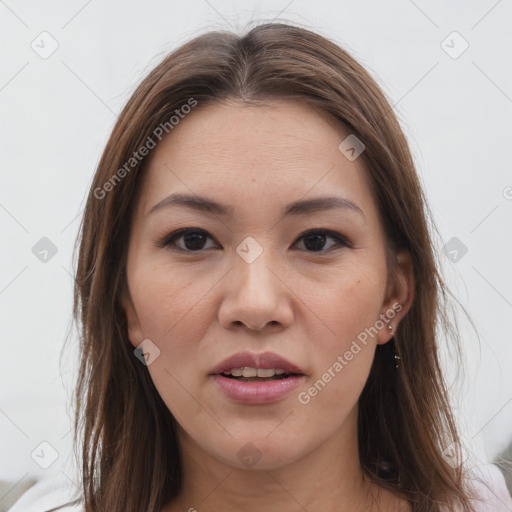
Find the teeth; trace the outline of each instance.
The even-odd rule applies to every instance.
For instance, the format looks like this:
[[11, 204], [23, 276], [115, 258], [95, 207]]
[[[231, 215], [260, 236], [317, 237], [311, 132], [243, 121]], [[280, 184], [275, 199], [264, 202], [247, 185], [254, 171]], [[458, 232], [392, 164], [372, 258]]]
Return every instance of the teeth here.
[[273, 377], [276, 373], [275, 369], [258, 369], [257, 372], [257, 377], [264, 377], [262, 378], [269, 377]]
[[222, 373], [225, 375], [231, 375], [235, 377], [256, 377], [267, 378], [272, 377], [275, 375], [281, 375], [287, 372], [283, 369], [258, 369], [250, 367], [244, 367], [242, 368], [232, 368], [231, 370], [227, 370]]
[[243, 370], [243, 377], [257, 377], [258, 375], [258, 370], [254, 368], [246, 367], [244, 367]]

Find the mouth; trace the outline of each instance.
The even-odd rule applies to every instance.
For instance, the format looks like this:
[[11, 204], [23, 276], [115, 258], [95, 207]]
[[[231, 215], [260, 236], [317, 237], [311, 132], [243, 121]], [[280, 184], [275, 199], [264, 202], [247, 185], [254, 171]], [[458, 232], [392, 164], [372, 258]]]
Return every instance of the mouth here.
[[281, 375], [300, 374], [306, 374], [301, 368], [279, 355], [271, 352], [257, 353], [247, 351], [237, 353], [227, 358], [212, 369], [210, 375], [224, 375], [228, 377], [241, 378], [256, 378], [260, 379], [271, 378], [277, 376], [282, 379]]
[[306, 379], [306, 374], [301, 368], [276, 354], [267, 352], [260, 354], [248, 352], [242, 352], [234, 355], [226, 359], [215, 367], [210, 374], [212, 379], [228, 399], [243, 404], [266, 404], [280, 401], [288, 395]]
[[280, 380], [301, 375], [300, 373], [291, 373], [281, 368], [263, 368], [242, 367], [238, 368], [234, 368], [224, 371], [221, 375], [226, 378], [236, 380], [240, 382], [264, 382]]

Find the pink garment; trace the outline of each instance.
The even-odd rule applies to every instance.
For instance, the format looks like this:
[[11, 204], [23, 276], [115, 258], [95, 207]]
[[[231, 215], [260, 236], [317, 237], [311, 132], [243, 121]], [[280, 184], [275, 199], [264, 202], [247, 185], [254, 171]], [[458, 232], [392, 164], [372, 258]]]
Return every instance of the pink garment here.
[[473, 467], [471, 482], [478, 500], [473, 500], [474, 508], [474, 512], [512, 512], [512, 498], [507, 488], [504, 477], [496, 465], [492, 464], [487, 464]]

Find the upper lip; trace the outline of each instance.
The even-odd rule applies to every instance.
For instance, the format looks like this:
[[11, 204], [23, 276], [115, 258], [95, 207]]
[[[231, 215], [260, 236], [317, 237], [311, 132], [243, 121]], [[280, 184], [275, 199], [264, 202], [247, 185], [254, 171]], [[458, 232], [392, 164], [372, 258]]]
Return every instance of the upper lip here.
[[220, 374], [233, 368], [238, 368], [249, 367], [259, 369], [269, 369], [273, 368], [278, 369], [283, 369], [287, 373], [304, 374], [303, 370], [296, 365], [290, 362], [280, 355], [270, 352], [259, 353], [247, 352], [239, 352], [225, 359], [214, 367], [211, 372], [211, 374]]

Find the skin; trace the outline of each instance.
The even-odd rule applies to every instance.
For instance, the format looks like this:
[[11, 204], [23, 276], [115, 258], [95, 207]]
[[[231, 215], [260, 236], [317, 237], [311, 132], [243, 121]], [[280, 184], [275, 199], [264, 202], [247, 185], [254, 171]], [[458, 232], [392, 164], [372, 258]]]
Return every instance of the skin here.
[[[401, 511], [411, 510], [404, 501], [364, 479], [359, 463], [357, 439], [357, 403], [370, 369], [376, 346], [387, 342], [412, 303], [413, 278], [410, 257], [405, 252], [397, 254], [396, 280], [387, 282], [385, 237], [362, 157], [350, 162], [337, 148], [349, 133], [332, 119], [303, 102], [284, 100], [253, 107], [234, 102], [197, 107], [153, 150], [134, 213], [127, 263], [128, 296], [123, 299], [130, 340], [134, 347], [149, 338], [161, 352], [147, 368], [159, 394], [179, 423], [178, 436], [182, 455], [183, 487], [179, 497], [166, 505], [163, 512], [190, 510], [232, 512], [250, 508], [286, 512], [309, 510], [361, 511], [366, 510]], [[275, 404], [243, 405], [228, 399], [208, 375], [214, 366], [233, 354], [242, 350], [276, 352], [301, 368], [306, 376], [300, 388]], [[298, 393], [311, 387], [351, 345], [352, 341], [398, 302], [403, 309], [381, 329], [343, 369], [306, 406], [298, 401]], [[281, 218], [281, 209], [290, 202], [333, 194], [350, 200], [361, 209], [362, 214], [347, 207]], [[177, 192], [204, 196], [233, 208], [232, 217], [213, 215], [176, 205], [149, 211], [167, 196]], [[181, 236], [173, 246], [157, 246], [167, 235], [181, 228], [199, 228], [207, 232], [202, 250], [192, 251]], [[306, 247], [305, 231], [325, 228], [346, 237], [352, 246], [339, 245], [328, 235], [320, 251]], [[236, 247], [248, 236], [252, 236], [264, 251], [250, 264], [237, 254]], [[249, 469], [236, 454], [249, 442], [256, 447], [262, 457]]]

